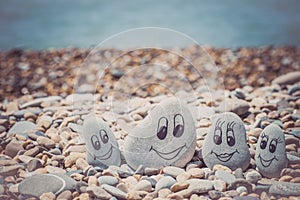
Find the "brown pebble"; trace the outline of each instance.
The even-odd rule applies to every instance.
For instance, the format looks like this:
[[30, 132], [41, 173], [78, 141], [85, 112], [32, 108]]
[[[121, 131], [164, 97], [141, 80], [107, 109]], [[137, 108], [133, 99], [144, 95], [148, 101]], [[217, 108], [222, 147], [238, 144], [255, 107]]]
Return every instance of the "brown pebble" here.
[[47, 148], [50, 149], [55, 147], [55, 142], [53, 141], [49, 138], [41, 136], [40, 135], [37, 139], [37, 142], [38, 144]]
[[175, 184], [171, 186], [170, 190], [173, 192], [177, 192], [183, 190], [183, 189], [187, 189], [189, 185], [188, 183], [175, 183]]
[[225, 171], [230, 173], [233, 171], [231, 169], [226, 166], [219, 164], [215, 165], [214, 164], [213, 170], [214, 172], [218, 170]]
[[166, 197], [169, 199], [179, 199], [188, 198], [192, 195], [193, 191], [192, 189], [185, 189], [183, 190], [182, 190], [178, 192], [170, 194]]
[[72, 195], [71, 191], [67, 190], [65, 191], [64, 191], [57, 196], [57, 200], [71, 200], [72, 199]]
[[40, 200], [55, 200], [56, 198], [55, 194], [54, 194], [51, 192], [47, 193], [45, 193], [40, 196]]
[[205, 177], [205, 173], [203, 169], [197, 168], [192, 168], [188, 170], [187, 173], [191, 175], [191, 178], [197, 178], [201, 179]]
[[300, 177], [296, 177], [292, 179], [289, 181], [292, 183], [300, 183]]
[[166, 188], [164, 188], [158, 191], [158, 197], [162, 198], [166, 198], [168, 195], [172, 193], [172, 191]]
[[281, 178], [277, 181], [284, 182], [289, 182], [292, 178], [293, 180], [293, 177], [287, 175], [280, 177]]
[[191, 178], [191, 174], [190, 174], [186, 172], [185, 172], [181, 174], [180, 174], [176, 177], [176, 181], [179, 183], [183, 182]]
[[294, 127], [294, 122], [292, 121], [287, 121], [289, 122], [285, 122], [283, 126], [283, 129], [286, 130], [286, 129]]
[[269, 118], [272, 119], [278, 119], [279, 117], [279, 115], [277, 111], [271, 111], [268, 115]]
[[5, 154], [11, 157], [12, 158], [13, 158], [17, 155], [19, 151], [24, 150], [22, 142], [15, 140], [17, 139], [12, 139], [14, 140], [11, 140], [9, 144], [7, 144], [5, 150]]

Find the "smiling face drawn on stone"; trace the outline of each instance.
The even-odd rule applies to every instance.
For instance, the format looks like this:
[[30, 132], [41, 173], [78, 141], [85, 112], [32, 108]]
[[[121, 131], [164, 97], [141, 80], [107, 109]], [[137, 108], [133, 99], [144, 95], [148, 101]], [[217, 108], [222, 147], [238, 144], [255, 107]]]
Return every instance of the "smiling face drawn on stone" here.
[[155, 167], [157, 168], [168, 165], [183, 166], [192, 158], [195, 150], [196, 140], [195, 125], [191, 114], [187, 107], [182, 104], [175, 98], [171, 98], [163, 101], [153, 109], [145, 119], [133, 130], [131, 134], [126, 137], [124, 147], [124, 155], [127, 162], [131, 167], [135, 169], [140, 165], [147, 167]]
[[94, 115], [91, 115], [85, 119], [83, 126], [84, 132], [84, 137], [86, 144], [86, 148], [87, 160], [89, 164], [101, 166], [120, 165], [120, 153], [117, 142], [113, 134], [106, 123]]
[[220, 114], [214, 116], [212, 120], [212, 124], [204, 141], [202, 151], [204, 161], [209, 168], [212, 168], [214, 165], [219, 164], [225, 165], [234, 170], [239, 167], [243, 169], [247, 168], [249, 164], [250, 159], [250, 155], [248, 147], [246, 143], [246, 134], [244, 126], [241, 120], [236, 114], [227, 112]]
[[270, 177], [277, 177], [279, 176], [281, 171], [286, 165], [287, 161], [286, 157], [285, 148], [284, 135], [282, 131], [277, 125], [271, 124], [264, 129], [260, 135], [257, 143], [256, 150], [255, 158], [257, 167], [261, 173], [265, 176]]

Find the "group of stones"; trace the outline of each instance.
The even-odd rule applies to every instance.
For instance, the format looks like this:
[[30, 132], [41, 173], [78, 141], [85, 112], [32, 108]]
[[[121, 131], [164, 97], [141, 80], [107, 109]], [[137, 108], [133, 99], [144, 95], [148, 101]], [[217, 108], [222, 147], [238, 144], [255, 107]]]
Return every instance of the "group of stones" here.
[[[124, 150], [118, 151], [118, 145], [111, 130], [102, 120], [92, 116], [86, 118], [83, 124], [83, 131], [87, 148], [87, 161], [93, 165], [95, 169], [108, 176], [100, 176], [95, 182], [94, 177], [89, 179], [89, 186], [81, 191], [101, 199], [110, 198], [114, 196], [118, 198], [124, 198], [128, 197], [122, 188], [121, 183], [116, 187], [118, 180], [114, 171], [121, 177], [132, 177], [130, 173], [121, 172], [112, 165], [121, 165], [123, 157], [129, 166], [136, 170], [135, 174], [145, 174], [151, 177], [151, 173], [158, 174], [156, 169], [166, 165], [172, 165], [180, 167], [163, 167], [163, 173], [168, 176], [163, 176], [154, 183], [153, 179], [139, 179], [139, 187], [143, 185], [142, 189], [138, 188], [133, 190], [142, 190], [150, 195], [153, 190], [160, 192], [167, 188], [174, 193], [165, 196], [174, 197], [192, 197], [192, 194], [200, 194], [219, 189], [217, 183], [207, 180], [197, 180], [207, 176], [207, 172], [198, 166], [190, 167], [194, 164], [189, 164], [186, 170], [179, 168], [185, 166], [191, 159], [195, 150], [194, 141], [195, 133], [192, 116], [185, 106], [177, 101], [166, 100], [156, 107], [147, 116], [125, 139]], [[241, 191], [253, 191], [244, 179], [239, 180], [239, 168], [246, 169], [249, 163], [249, 151], [246, 141], [245, 128], [243, 123], [239, 117], [232, 113], [222, 113], [211, 118], [212, 124], [206, 136], [202, 149], [202, 157], [206, 165], [212, 169], [214, 176], [225, 181], [229, 188]], [[272, 124], [265, 127], [258, 137], [255, 160], [260, 173], [267, 177], [277, 177], [280, 170], [282, 175], [299, 176], [299, 172], [291, 172], [281, 171], [282, 165], [287, 164], [285, 150], [281, 145], [285, 146], [282, 131], [276, 125]], [[63, 195], [70, 196], [69, 191], [76, 190], [81, 186], [68, 176], [49, 172], [49, 174], [27, 177], [17, 186], [20, 194], [46, 198], [47, 192], [52, 191], [54, 196], [62, 197]], [[269, 193], [279, 194], [283, 187], [289, 191], [288, 195], [298, 195], [299, 184], [284, 184], [272, 183]], [[36, 131], [35, 136], [30, 134], [30, 138], [35, 138], [37, 142], [51, 150], [55, 145], [40, 133]], [[260, 174], [255, 171], [253, 173], [247, 172], [246, 179], [252, 183], [258, 182]], [[49, 121], [45, 115], [39, 124], [43, 122], [44, 127], [49, 126], [44, 122]], [[181, 182], [181, 178], [188, 174], [191, 178]], [[17, 127], [13, 126], [9, 132], [17, 132]], [[219, 193], [209, 193], [211, 198], [216, 197]], [[46, 188], [41, 184], [45, 181], [50, 183]], [[106, 170], [97, 168], [97, 166], [104, 167], [110, 165]], [[297, 94], [297, 86], [290, 88]], [[80, 166], [79, 161], [85, 162], [81, 159], [77, 159], [76, 165]], [[216, 158], [209, 159], [206, 153]], [[271, 183], [259, 182], [263, 185], [268, 185]], [[89, 166], [85, 163], [81, 170]], [[219, 163], [228, 167], [219, 167]], [[234, 170], [235, 177], [230, 173]], [[146, 169], [140, 169], [141, 164]], [[175, 143], [180, 144], [174, 149], [170, 149], [176, 147]], [[34, 102], [38, 105], [42, 102]], [[23, 139], [19, 135], [17, 139]], [[7, 151], [10, 145], [6, 145]], [[239, 157], [241, 153], [245, 157]], [[24, 155], [18, 157], [23, 159]], [[92, 169], [89, 175], [93, 174]], [[167, 145], [170, 141], [172, 145]], [[207, 149], [205, 144], [209, 144]], [[153, 162], [148, 162], [149, 158]], [[233, 163], [229, 161], [235, 159]], [[96, 186], [99, 183], [101, 187]]]

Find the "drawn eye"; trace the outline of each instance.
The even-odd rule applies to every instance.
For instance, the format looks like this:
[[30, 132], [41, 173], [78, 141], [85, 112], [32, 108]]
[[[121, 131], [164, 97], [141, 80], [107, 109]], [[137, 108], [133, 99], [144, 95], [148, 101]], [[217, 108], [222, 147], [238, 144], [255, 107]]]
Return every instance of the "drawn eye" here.
[[165, 139], [167, 134], [168, 124], [168, 120], [164, 117], [160, 118], [159, 121], [157, 131], [157, 137], [161, 140]]
[[219, 119], [216, 124], [215, 130], [214, 131], [214, 135], [213, 139], [215, 144], [220, 145], [222, 142], [222, 130], [221, 128], [224, 122], [222, 123], [220, 119]]
[[215, 129], [214, 134], [214, 143], [218, 145], [220, 145], [222, 142], [222, 130], [220, 129]]
[[109, 139], [108, 135], [105, 130], [101, 129], [103, 130], [100, 130], [100, 136], [103, 143], [106, 144], [107, 143]]
[[267, 145], [268, 139], [264, 134], [263, 132], [261, 143], [260, 141], [260, 147], [261, 149], [265, 149]]
[[269, 150], [272, 154], [273, 153], [276, 151], [277, 146], [277, 142], [274, 138], [270, 143], [269, 148]]
[[99, 150], [101, 147], [101, 145], [99, 139], [96, 135], [93, 135], [91, 138], [91, 142], [93, 146], [93, 147], [95, 150]]
[[180, 114], [176, 114], [174, 117], [174, 128], [173, 135], [176, 137], [181, 137], [183, 135], [184, 129], [184, 120], [182, 115]]
[[227, 130], [226, 135], [227, 133], [227, 142], [229, 146], [234, 146], [235, 144], [235, 139], [233, 130]]

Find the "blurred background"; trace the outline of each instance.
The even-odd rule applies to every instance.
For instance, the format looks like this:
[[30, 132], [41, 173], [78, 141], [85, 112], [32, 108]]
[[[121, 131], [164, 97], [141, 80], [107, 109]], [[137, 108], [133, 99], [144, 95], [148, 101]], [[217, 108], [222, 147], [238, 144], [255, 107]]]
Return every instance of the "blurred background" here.
[[129, 29], [148, 26], [160, 27], [173, 29], [184, 33], [195, 39], [199, 44], [207, 44], [214, 47], [228, 47], [278, 45], [300, 45], [300, 1], [296, 0], [246, 0], [240, 1], [236, 0], [216, 1], [192, 0], [188, 1], [176, 0], [155, 1], [151, 0], [138, 0], [126, 1], [118, 0], [112, 1], [106, 0], [102, 1], [94, 0], [87, 1], [79, 0], [28, 0], [24, 1], [16, 0], [0, 0], [0, 50], [8, 50], [13, 48], [36, 49], [71, 47], [93, 47], [110, 36]]

